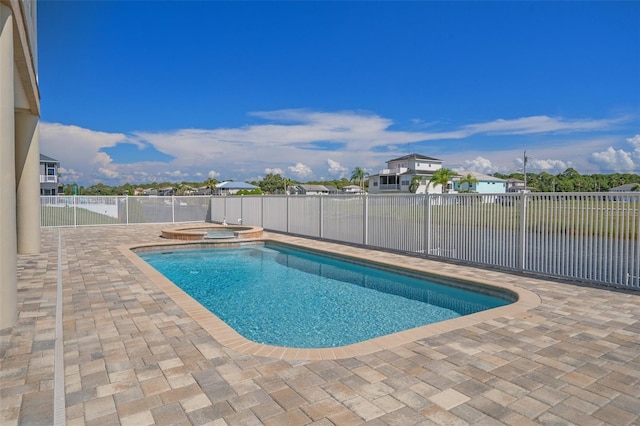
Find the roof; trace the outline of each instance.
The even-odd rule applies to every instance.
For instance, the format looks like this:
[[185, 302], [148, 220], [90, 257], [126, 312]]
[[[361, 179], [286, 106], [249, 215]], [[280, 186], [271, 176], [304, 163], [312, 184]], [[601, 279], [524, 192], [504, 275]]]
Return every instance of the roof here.
[[40, 162], [54, 162], [59, 163], [59, 161], [57, 160], [42, 154], [40, 154]]
[[323, 192], [325, 191], [329, 193], [330, 189], [323, 185], [304, 184], [300, 184], [296, 186], [298, 186], [302, 188], [306, 191], [310, 191]]
[[392, 161], [403, 160], [414, 159], [418, 159], [425, 160], [442, 162], [442, 160], [435, 158], [422, 155], [414, 153], [390, 160], [388, 160], [388, 162]]
[[610, 189], [609, 191], [618, 192], [625, 192], [636, 191], [640, 190], [640, 184], [636, 183], [632, 183], [628, 184], [624, 184]]
[[505, 182], [505, 179], [503, 179], [473, 171], [455, 171], [460, 179], [464, 178], [469, 174], [474, 178], [480, 181], [503, 182]]
[[257, 189], [258, 187], [254, 185], [244, 182], [240, 182], [226, 181], [215, 185], [216, 188], [221, 189]]

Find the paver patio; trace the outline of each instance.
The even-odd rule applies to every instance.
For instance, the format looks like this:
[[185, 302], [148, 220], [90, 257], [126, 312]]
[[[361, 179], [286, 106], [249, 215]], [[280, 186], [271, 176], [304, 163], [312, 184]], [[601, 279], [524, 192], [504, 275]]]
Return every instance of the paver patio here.
[[[541, 299], [538, 306], [412, 341], [362, 355], [336, 359], [298, 360], [248, 354], [222, 345], [201, 324], [203, 319], [184, 309], [120, 250], [121, 245], [161, 242], [160, 232], [166, 225], [61, 228], [62, 255], [65, 399], [67, 424], [131, 425], [228, 424], [302, 425], [306, 424], [455, 425], [475, 424], [624, 425], [640, 424], [640, 294], [529, 278], [489, 270], [422, 260], [422, 264], [436, 271], [528, 288]], [[56, 291], [58, 272], [58, 229], [42, 229], [42, 254], [18, 257], [19, 320], [15, 327], [0, 331], [0, 424], [54, 424], [54, 363]], [[290, 241], [306, 242], [293, 237], [273, 236]], [[356, 252], [362, 249], [340, 246], [340, 250]], [[332, 245], [309, 240], [307, 245]], [[376, 252], [377, 257], [398, 256]]]

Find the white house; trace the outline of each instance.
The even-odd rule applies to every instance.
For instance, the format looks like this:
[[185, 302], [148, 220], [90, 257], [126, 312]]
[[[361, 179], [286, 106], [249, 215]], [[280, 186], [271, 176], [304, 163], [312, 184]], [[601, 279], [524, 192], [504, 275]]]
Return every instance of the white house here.
[[212, 189], [206, 186], [204, 186], [196, 189], [195, 190], [193, 193], [193, 195], [212, 195]]
[[342, 188], [342, 192], [346, 194], [359, 194], [363, 192], [361, 187], [357, 185], [348, 185]]
[[442, 160], [414, 153], [387, 161], [387, 168], [382, 170], [378, 173], [369, 176], [369, 194], [378, 194], [409, 193], [409, 188], [415, 175], [421, 178], [420, 184], [416, 193], [436, 192], [439, 193], [443, 191], [440, 185], [429, 185], [429, 181], [433, 175], [434, 172], [442, 168]]
[[[614, 193], [625, 193], [632, 192], [637, 193], [640, 189], [640, 183], [631, 183], [629, 184], [625, 184], [615, 187], [609, 189], [609, 192]], [[623, 196], [617, 196], [614, 198], [616, 201], [620, 201], [624, 202], [633, 200], [636, 196], [629, 196], [631, 197]]]
[[225, 181], [215, 185], [215, 195], [231, 195], [236, 193], [241, 190], [253, 190], [258, 189], [258, 187], [248, 183], [242, 182]]
[[[470, 191], [483, 194], [503, 193], [507, 193], [507, 181], [496, 177], [472, 171], [456, 171], [457, 176], [453, 180], [453, 193], [470, 190]], [[468, 175], [470, 175], [478, 181], [473, 183], [472, 183], [470, 189], [468, 183], [459, 183]]]
[[625, 192], [640, 191], [640, 184], [636, 183], [632, 183], [628, 184], [625, 184], [609, 189], [609, 192]]
[[40, 195], [57, 195], [62, 193], [62, 186], [59, 182], [58, 175], [58, 168], [61, 166], [59, 161], [45, 155], [40, 154], [39, 168], [40, 172]]
[[295, 195], [327, 195], [335, 192], [335, 188], [332, 192], [332, 189], [324, 185], [304, 184], [297, 184], [289, 187], [289, 193]]
[[505, 179], [506, 183], [506, 191], [509, 192], [528, 192], [528, 188], [525, 187], [525, 183], [523, 180], [512, 178], [507, 178], [509, 179]]

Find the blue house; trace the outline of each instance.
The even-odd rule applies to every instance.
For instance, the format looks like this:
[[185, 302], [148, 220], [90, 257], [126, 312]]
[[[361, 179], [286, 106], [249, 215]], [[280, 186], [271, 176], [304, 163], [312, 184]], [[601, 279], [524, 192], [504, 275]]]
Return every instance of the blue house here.
[[[455, 171], [458, 175], [453, 180], [453, 192], [467, 192], [467, 191], [484, 194], [502, 193], [506, 193], [507, 187], [507, 181], [493, 176], [471, 171]], [[470, 186], [465, 182], [461, 184], [461, 180], [465, 179], [469, 174], [478, 181], [473, 183]]]

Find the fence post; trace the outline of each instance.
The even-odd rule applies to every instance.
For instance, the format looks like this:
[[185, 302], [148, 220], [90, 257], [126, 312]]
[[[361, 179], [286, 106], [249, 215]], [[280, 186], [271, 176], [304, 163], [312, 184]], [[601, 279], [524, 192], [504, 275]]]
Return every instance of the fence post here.
[[424, 248], [424, 255], [427, 256], [431, 251], [431, 220], [430, 195], [426, 192], [424, 197], [426, 205], [425, 206], [425, 222], [424, 226], [425, 226], [423, 246]]
[[363, 245], [368, 245], [368, 194], [364, 194], [363, 197]]
[[521, 217], [520, 218], [520, 228], [519, 249], [518, 253], [519, 255], [518, 262], [518, 266], [520, 270], [524, 270], [526, 266], [526, 227], [527, 223], [526, 219], [527, 215], [527, 193], [521, 193], [520, 208]]
[[259, 196], [261, 197], [260, 211], [260, 227], [264, 228], [264, 199], [265, 195], [263, 194]]
[[323, 238], [323, 216], [324, 212], [323, 211], [323, 204], [324, 204], [323, 200], [324, 196], [319, 196], [319, 213], [320, 211], [319, 218], [319, 238]]
[[127, 193], [125, 199], [125, 205], [126, 223], [128, 226], [129, 222], [129, 203], [128, 199], [129, 197]]
[[285, 194], [286, 200], [286, 232], [289, 233], [289, 207], [290, 209], [289, 202], [289, 198], [290, 196]]
[[223, 198], [224, 202], [223, 203], [224, 206], [223, 211], [223, 219], [222, 223], [226, 223], [227, 209], [227, 200], [226, 196], [224, 197]]
[[77, 227], [77, 197], [74, 193], [73, 199], [73, 203], [74, 207], [73, 209], [74, 219], [74, 227]]

